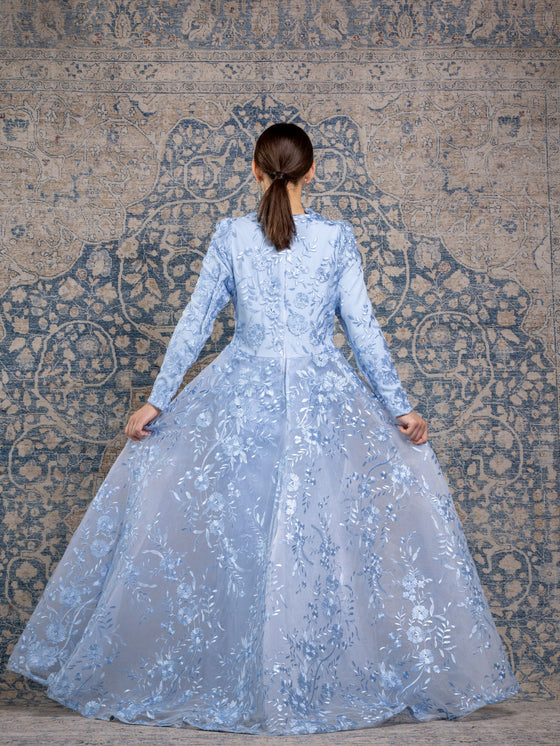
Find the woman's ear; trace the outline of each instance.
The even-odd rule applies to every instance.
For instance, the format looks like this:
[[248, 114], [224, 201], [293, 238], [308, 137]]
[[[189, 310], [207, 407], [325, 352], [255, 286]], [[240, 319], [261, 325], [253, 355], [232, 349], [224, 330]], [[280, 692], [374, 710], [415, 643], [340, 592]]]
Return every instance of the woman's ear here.
[[257, 181], [258, 182], [262, 184], [263, 178], [263, 174], [261, 170], [256, 164], [254, 160], [252, 162], [252, 171], [254, 176]]
[[306, 174], [304, 178], [304, 182], [306, 185], [310, 183], [315, 174], [316, 167], [314, 161], [312, 165]]

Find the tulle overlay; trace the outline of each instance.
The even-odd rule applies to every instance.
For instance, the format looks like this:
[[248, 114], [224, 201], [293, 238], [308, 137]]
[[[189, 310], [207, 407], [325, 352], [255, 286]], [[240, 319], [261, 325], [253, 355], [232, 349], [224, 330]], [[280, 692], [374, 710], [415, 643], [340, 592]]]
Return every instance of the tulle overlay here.
[[488, 607], [445, 480], [430, 445], [415, 446], [399, 431], [389, 410], [352, 369], [333, 344], [316, 345], [310, 354], [286, 356], [255, 355], [237, 338], [167, 406], [151, 425], [151, 434], [140, 443], [127, 443], [88, 509], [11, 656], [9, 667], [48, 686], [47, 695], [88, 716], [136, 723], [277, 734], [308, 733], [371, 726], [407, 708], [417, 719], [452, 718], [514, 694], [518, 689]]

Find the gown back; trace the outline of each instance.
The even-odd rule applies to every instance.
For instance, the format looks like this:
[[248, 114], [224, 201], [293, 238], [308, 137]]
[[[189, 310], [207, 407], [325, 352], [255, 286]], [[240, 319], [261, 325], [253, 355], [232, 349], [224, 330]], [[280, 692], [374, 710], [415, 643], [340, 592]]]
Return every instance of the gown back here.
[[[311, 733], [371, 726], [405, 710], [417, 719], [454, 718], [519, 691], [493, 621], [446, 482], [430, 444], [415, 446], [397, 429], [395, 417], [412, 411], [367, 296], [360, 256], [351, 226], [309, 212], [296, 218], [297, 236], [289, 249], [277, 252], [264, 238], [254, 214], [219, 222], [206, 254], [196, 288], [174, 332], [149, 401], [162, 410], [144, 441], [127, 443], [88, 508], [11, 655], [8, 667], [48, 686], [48, 696], [90, 717], [156, 725], [193, 725], [204, 729], [277, 734]], [[196, 360], [218, 313], [232, 297], [237, 327], [230, 345], [174, 398], [187, 368]], [[339, 315], [365, 381], [357, 375], [333, 343], [334, 316]]]

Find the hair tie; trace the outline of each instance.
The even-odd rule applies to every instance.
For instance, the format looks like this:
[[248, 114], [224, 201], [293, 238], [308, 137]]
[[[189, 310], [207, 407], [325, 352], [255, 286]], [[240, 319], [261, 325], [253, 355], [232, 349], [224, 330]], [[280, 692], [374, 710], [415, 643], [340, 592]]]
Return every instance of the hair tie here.
[[276, 171], [271, 174], [272, 179], [275, 180], [280, 180], [282, 181], [287, 179], [286, 175], [284, 172], [280, 171]]

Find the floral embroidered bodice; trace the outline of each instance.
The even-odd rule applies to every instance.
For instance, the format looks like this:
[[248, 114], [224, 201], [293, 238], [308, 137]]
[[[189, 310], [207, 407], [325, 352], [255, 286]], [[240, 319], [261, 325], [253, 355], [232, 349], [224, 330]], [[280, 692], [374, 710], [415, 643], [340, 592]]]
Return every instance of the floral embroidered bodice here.
[[335, 314], [339, 316], [360, 368], [373, 390], [393, 416], [409, 413], [412, 408], [400, 382], [380, 327], [374, 316], [364, 281], [361, 258], [351, 226], [344, 222], [329, 220], [309, 211], [303, 215], [296, 215], [297, 237], [289, 249], [278, 251], [265, 239], [254, 213], [241, 218], [222, 220], [218, 225], [207, 252], [195, 290], [172, 336], [165, 358], [148, 401], [160, 409], [166, 409], [179, 386], [187, 369], [196, 359], [211, 331], [214, 318], [232, 297], [235, 309], [236, 332], [230, 344], [249, 354], [286, 360], [307, 356], [318, 357], [336, 353], [333, 337]]

